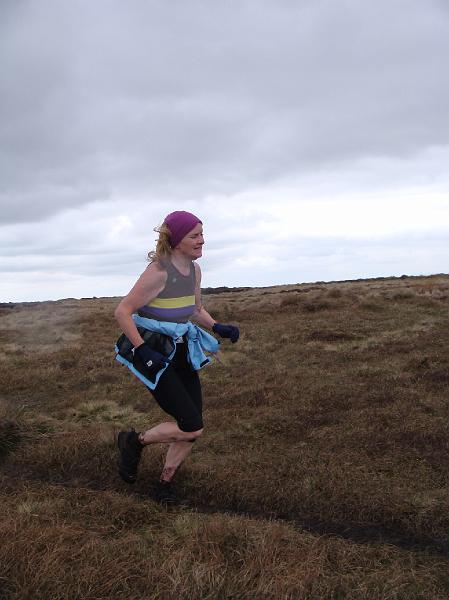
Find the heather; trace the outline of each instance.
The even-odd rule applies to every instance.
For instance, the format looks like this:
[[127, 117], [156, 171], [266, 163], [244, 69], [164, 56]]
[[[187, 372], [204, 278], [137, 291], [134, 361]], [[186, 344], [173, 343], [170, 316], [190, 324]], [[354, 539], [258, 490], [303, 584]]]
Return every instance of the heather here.
[[137, 484], [130, 488], [117, 477], [115, 436], [122, 427], [147, 427], [160, 421], [163, 415], [143, 386], [113, 359], [112, 347], [119, 333], [113, 314], [118, 297], [0, 305], [1, 350], [0, 441], [1, 506], [0, 591], [1, 598], [84, 599], [114, 598], [201, 599], [439, 599], [448, 598], [449, 510], [448, 478], [449, 468], [448, 395], [449, 381], [449, 275], [251, 288], [208, 290], [204, 304], [217, 319], [239, 325], [242, 337], [237, 345], [223, 343], [222, 360], [202, 371], [205, 401], [205, 433], [177, 477], [182, 504], [168, 509], [156, 503], [151, 494], [160, 470], [164, 447], [156, 446], [146, 449]]

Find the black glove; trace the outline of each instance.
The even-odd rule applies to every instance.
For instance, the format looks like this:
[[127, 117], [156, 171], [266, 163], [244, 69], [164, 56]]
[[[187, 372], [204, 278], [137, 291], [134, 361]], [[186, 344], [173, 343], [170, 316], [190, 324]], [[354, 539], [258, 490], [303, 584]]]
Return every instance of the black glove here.
[[239, 329], [232, 325], [226, 325], [218, 323], [215, 323], [212, 328], [213, 332], [217, 334], [223, 338], [229, 338], [233, 344], [239, 340]]
[[147, 344], [144, 343], [139, 346], [134, 348], [133, 353], [133, 366], [140, 372], [153, 381], [156, 375], [166, 364], [172, 362], [167, 357], [149, 347]]

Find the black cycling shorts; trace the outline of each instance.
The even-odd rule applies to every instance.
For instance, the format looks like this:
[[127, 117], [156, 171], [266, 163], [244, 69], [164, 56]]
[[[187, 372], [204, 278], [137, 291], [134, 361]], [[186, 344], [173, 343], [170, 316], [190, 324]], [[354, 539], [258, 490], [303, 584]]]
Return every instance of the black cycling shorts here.
[[160, 407], [175, 419], [180, 429], [186, 432], [192, 432], [203, 428], [202, 413], [202, 396], [200, 380], [197, 372], [192, 367], [188, 361], [187, 352], [187, 343], [177, 343], [176, 351], [171, 363], [161, 376], [155, 390], [150, 390]]

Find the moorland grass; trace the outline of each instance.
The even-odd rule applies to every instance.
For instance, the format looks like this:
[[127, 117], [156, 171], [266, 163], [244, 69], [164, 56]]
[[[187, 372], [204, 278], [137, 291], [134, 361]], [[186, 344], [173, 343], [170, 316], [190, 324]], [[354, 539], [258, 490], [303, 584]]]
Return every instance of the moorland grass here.
[[202, 371], [206, 431], [177, 478], [184, 505], [167, 510], [154, 503], [151, 493], [163, 459], [163, 446], [146, 449], [136, 485], [130, 489], [117, 478], [115, 437], [118, 430], [131, 425], [141, 429], [158, 422], [163, 416], [144, 387], [113, 359], [112, 347], [119, 332], [112, 315], [118, 299], [89, 299], [0, 306], [0, 329], [2, 333], [0, 419], [1, 498], [0, 594], [1, 598], [170, 598], [441, 599], [449, 597], [448, 393], [449, 381], [449, 276], [439, 276], [286, 286], [209, 294], [203, 300], [216, 319], [238, 323], [242, 333], [238, 345], [223, 344], [222, 361]]

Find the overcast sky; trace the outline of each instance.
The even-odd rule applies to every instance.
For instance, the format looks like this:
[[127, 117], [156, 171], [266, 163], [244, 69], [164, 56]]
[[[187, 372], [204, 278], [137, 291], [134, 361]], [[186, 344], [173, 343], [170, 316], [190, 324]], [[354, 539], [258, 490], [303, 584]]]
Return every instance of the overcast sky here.
[[449, 272], [449, 3], [444, 0], [245, 0], [66, 0], [0, 0], [0, 301], [125, 295], [146, 265], [146, 253], [154, 246], [155, 228], [171, 210], [191, 210], [203, 220], [206, 240], [202, 262], [203, 286], [265, 285], [398, 275]]

